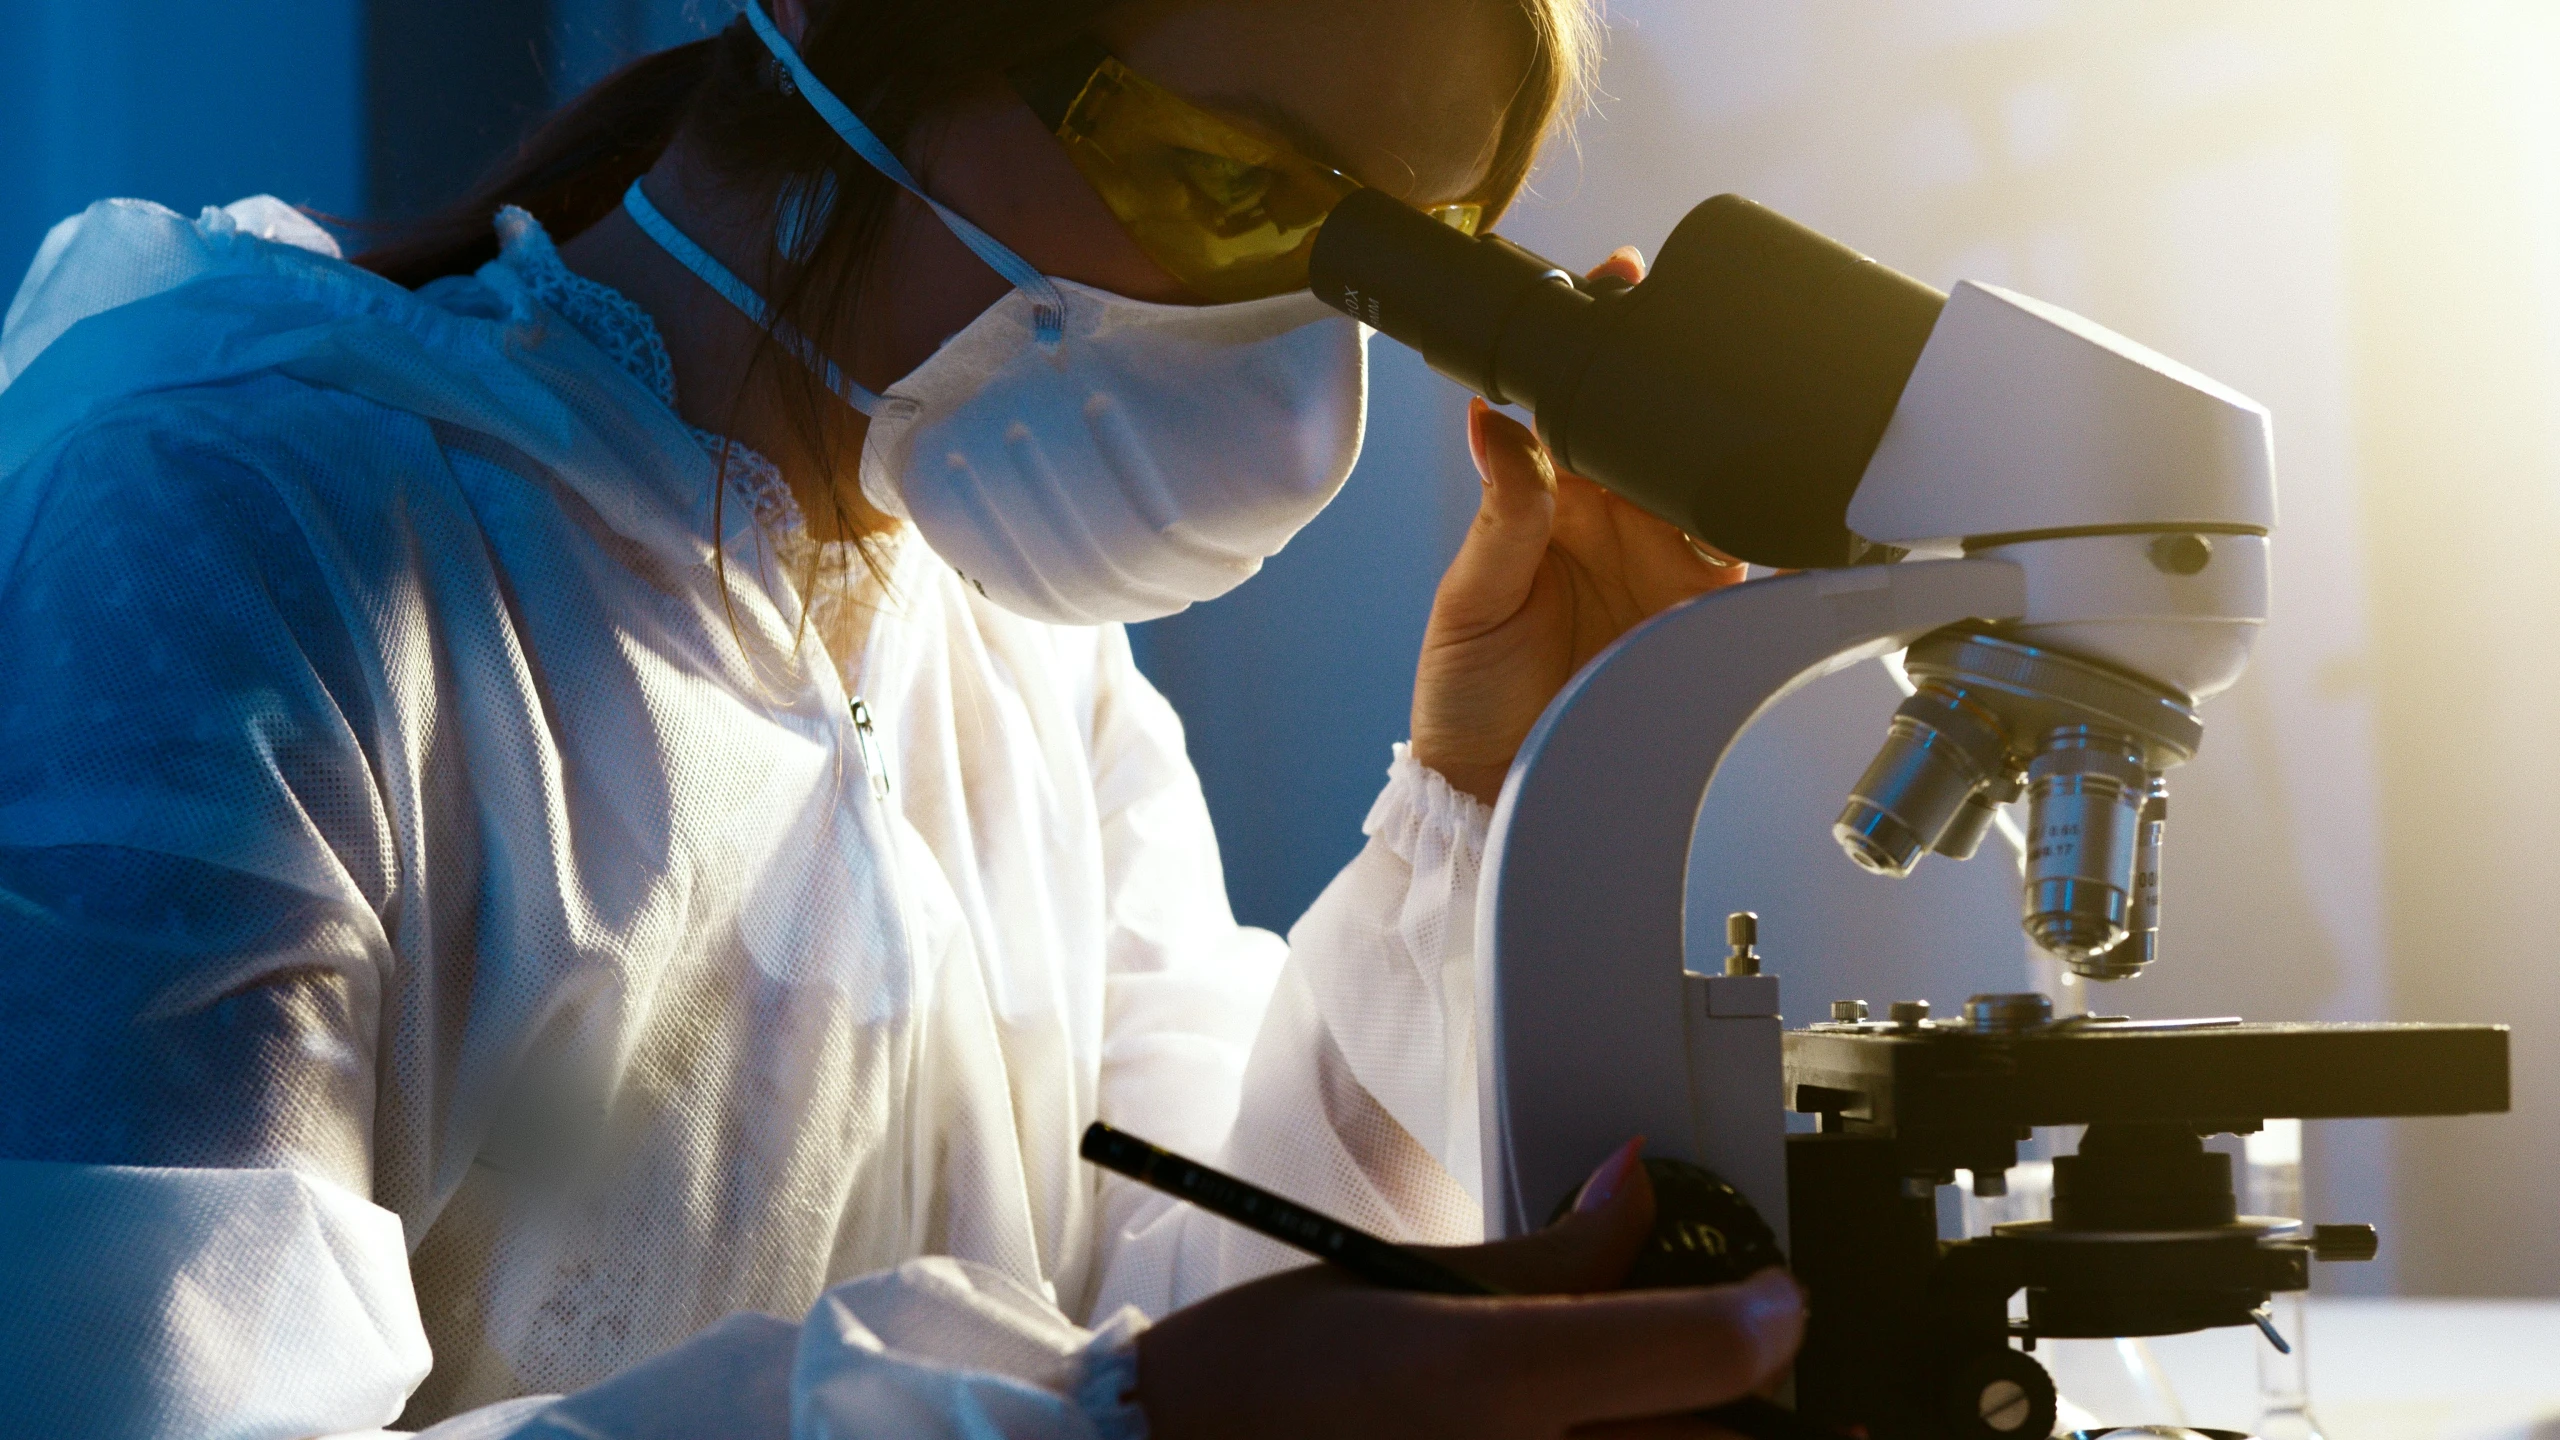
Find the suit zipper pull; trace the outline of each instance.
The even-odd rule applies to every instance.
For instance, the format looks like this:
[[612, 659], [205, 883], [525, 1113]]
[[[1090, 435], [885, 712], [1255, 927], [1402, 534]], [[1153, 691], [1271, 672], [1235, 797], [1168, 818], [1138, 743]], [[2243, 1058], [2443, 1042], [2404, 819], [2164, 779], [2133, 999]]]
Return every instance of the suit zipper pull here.
[[876, 799], [885, 802], [890, 794], [889, 780], [870, 713], [864, 701], [858, 696], [850, 699], [849, 708], [862, 763]]

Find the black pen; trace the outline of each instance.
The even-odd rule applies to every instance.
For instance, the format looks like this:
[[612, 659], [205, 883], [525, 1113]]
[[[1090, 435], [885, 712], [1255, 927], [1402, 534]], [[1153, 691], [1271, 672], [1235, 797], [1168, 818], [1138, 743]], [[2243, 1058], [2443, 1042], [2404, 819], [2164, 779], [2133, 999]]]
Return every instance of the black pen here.
[[[1452, 1295], [1495, 1296], [1509, 1293], [1418, 1253], [1097, 1121], [1085, 1130], [1079, 1153], [1088, 1161], [1195, 1204], [1216, 1215], [1336, 1265], [1373, 1284], [1403, 1290]], [[1838, 1440], [1838, 1435], [1766, 1399], [1748, 1397], [1702, 1411], [1700, 1416], [1751, 1440]]]

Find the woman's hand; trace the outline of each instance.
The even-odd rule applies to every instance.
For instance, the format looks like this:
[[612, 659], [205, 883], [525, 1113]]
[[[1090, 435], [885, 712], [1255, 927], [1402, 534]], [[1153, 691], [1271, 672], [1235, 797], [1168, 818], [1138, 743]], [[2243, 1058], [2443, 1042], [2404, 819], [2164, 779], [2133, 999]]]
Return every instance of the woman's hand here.
[[1766, 1390], [1784, 1373], [1803, 1334], [1802, 1293], [1780, 1269], [1724, 1287], [1603, 1293], [1621, 1280], [1650, 1231], [1654, 1200], [1632, 1144], [1595, 1173], [1570, 1217], [1537, 1234], [1513, 1241], [1433, 1252], [1454, 1267], [1519, 1293], [1497, 1298], [1444, 1297], [1377, 1289], [1327, 1265], [1292, 1271], [1229, 1290], [1169, 1316], [1139, 1339], [1138, 1394], [1155, 1440], [1298, 1440], [1304, 1436], [1551, 1440], [1555, 1437], [1723, 1437], [1728, 1433], [1688, 1412]]
[[[1744, 568], [1705, 557], [1675, 528], [1578, 476], [1559, 472], [1533, 433], [1479, 401], [1471, 402], [1469, 440], [1484, 487], [1478, 513], [1438, 589], [1418, 665], [1411, 731], [1413, 756], [1459, 789], [1491, 804], [1516, 751], [1547, 704], [1579, 667], [1637, 623], [1673, 604], [1742, 579]], [[1624, 247], [1591, 273], [1639, 281], [1644, 267], [1636, 251]]]

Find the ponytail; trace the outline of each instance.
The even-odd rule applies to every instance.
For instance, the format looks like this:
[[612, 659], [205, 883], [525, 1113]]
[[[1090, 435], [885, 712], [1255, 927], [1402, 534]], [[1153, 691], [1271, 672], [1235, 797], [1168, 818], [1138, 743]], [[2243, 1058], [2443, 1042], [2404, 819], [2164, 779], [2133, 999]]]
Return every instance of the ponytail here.
[[653, 166], [681, 126], [696, 92], [711, 73], [716, 39], [705, 39], [643, 57], [608, 76], [546, 119], [507, 162], [462, 198], [410, 224], [393, 239], [353, 257], [356, 265], [411, 288], [445, 276], [471, 273], [498, 255], [493, 217], [503, 206], [516, 205], [530, 212], [555, 239], [565, 241], [613, 211], [628, 186]]

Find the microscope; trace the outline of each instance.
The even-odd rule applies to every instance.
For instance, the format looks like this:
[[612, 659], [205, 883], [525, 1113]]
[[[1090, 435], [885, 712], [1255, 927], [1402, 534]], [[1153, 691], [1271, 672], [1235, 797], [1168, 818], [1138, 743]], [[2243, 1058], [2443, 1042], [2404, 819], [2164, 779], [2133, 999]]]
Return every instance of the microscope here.
[[[2197, 752], [2200, 703], [2235, 682], [2267, 613], [2274, 496], [2267, 412], [2234, 390], [2069, 312], [1986, 284], [1939, 292], [1744, 199], [1718, 196], [1686, 216], [1641, 284], [1585, 281], [1496, 235], [1469, 238], [1370, 190], [1329, 218], [1310, 258], [1314, 292], [1491, 401], [1527, 407], [1557, 460], [1729, 556], [1795, 572], [1711, 593], [1641, 624], [1573, 677], [1523, 744], [1494, 811], [1481, 905], [1483, 1197], [1491, 1236], [1534, 1230], [1611, 1147], [1642, 1133], [1657, 1174], [1722, 1211], [1663, 1215], [1656, 1231], [1711, 1259], [1775, 1243], [1811, 1296], [1792, 1400], [1804, 1421], [1877, 1440], [2043, 1440], [2056, 1426], [2056, 1389], [2033, 1350], [2045, 1338], [2146, 1336], [2268, 1323], [2270, 1296], [2307, 1288], [2311, 1262], [2372, 1258], [2373, 1229], [2238, 1213], [2229, 1159], [2203, 1143], [2274, 1119], [2448, 1115], [2507, 1108], [2505, 1028], [2417, 1024], [2268, 1024], [2057, 1013], [2043, 993], [1977, 995], [1956, 1017], [1842, 1001], [1824, 1022], [1788, 1031], [1742, 915], [1726, 957], [1685, 955], [1683, 907], [1696, 817], [1722, 758], [1756, 716], [1815, 677], [1899, 652], [1912, 687], [1832, 829], [1851, 862], [1887, 876], [1974, 854], [2006, 806], [2025, 806], [2021, 923], [2034, 944], [2089, 982], [2123, 982], [2158, 961], [2168, 773]], [[2055, 1159], [2052, 1217], [1957, 1241], [1938, 1234], [1936, 1190], [1967, 1171], [1978, 1195], [2001, 1194], [2022, 1140], [2050, 1127], [2085, 1127], [2076, 1153]]]

